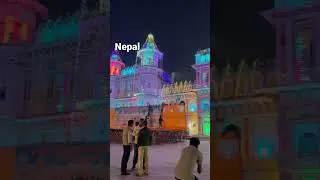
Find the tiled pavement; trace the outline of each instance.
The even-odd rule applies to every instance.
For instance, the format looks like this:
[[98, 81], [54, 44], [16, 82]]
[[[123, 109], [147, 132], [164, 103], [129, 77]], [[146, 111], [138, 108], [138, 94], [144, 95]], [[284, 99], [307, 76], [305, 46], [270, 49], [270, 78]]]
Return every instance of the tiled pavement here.
[[[149, 176], [145, 177], [136, 177], [134, 172], [132, 172], [132, 175], [126, 176], [120, 176], [120, 164], [123, 150], [121, 145], [113, 144], [110, 147], [110, 168], [111, 180], [170, 180], [170, 179], [174, 180], [174, 168], [178, 158], [179, 158], [180, 152], [182, 148], [188, 145], [186, 141], [186, 143], [182, 143], [162, 145], [155, 145], [150, 147], [149, 154]], [[197, 175], [200, 180], [209, 180], [210, 168], [209, 161], [210, 163], [210, 145], [208, 140], [201, 141], [200, 150], [203, 154], [203, 171], [201, 175]], [[127, 167], [131, 167], [132, 163], [132, 159], [133, 153], [132, 153]]]

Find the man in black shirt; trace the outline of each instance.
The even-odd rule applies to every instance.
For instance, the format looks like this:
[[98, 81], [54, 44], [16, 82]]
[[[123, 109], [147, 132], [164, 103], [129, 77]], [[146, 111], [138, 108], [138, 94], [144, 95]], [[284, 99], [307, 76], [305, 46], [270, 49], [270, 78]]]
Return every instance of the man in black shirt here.
[[138, 148], [139, 146], [138, 153], [138, 171], [137, 176], [148, 175], [148, 149], [152, 142], [152, 133], [151, 129], [148, 128], [147, 125], [148, 124], [146, 120], [145, 120], [142, 125], [143, 125], [142, 129], [139, 131], [138, 140]]

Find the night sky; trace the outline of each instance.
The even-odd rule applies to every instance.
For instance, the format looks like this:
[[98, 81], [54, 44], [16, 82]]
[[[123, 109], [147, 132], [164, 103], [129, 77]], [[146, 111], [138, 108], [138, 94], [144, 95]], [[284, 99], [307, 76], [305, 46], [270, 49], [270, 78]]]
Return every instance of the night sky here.
[[269, 22], [259, 15], [259, 12], [273, 8], [273, 0], [246, 1], [230, 0], [214, 0], [214, 48], [216, 53], [213, 61], [219, 66], [223, 66], [228, 61], [232, 64], [238, 64], [245, 57], [248, 61], [252, 61], [257, 58], [262, 61], [267, 60], [269, 61], [275, 58], [275, 30]]
[[[194, 78], [195, 73], [190, 66], [195, 63], [194, 55], [196, 51], [210, 47], [210, 8], [208, 0], [133, 0], [111, 0], [111, 32], [112, 42], [134, 43], [139, 42], [144, 43], [148, 33], [152, 33], [160, 51], [164, 53], [164, 69], [169, 72], [183, 72], [187, 78]], [[127, 53], [123, 52], [121, 55], [126, 64], [134, 65], [135, 59], [135, 52]]]
[[[227, 61], [233, 64], [238, 64], [243, 57], [251, 61], [257, 58], [269, 61], [274, 58], [275, 44], [275, 31], [269, 22], [267, 22], [258, 12], [272, 8], [273, 4], [272, 0], [247, 1], [229, 0], [211, 0], [211, 5], [214, 16], [210, 16], [210, 8], [208, 0], [143, 0], [111, 0], [111, 39], [112, 43], [117, 42], [129, 43], [144, 42], [148, 33], [153, 33], [157, 44], [160, 49], [164, 54], [164, 69], [169, 72], [183, 72], [187, 78], [193, 77], [194, 72], [190, 67], [194, 62], [194, 54], [197, 50], [206, 48], [210, 46], [210, 33], [214, 32], [211, 43], [211, 48], [215, 50], [215, 54], [212, 60], [213, 63], [219, 66], [224, 65]], [[79, 8], [80, 0], [39, 0], [49, 8], [49, 16], [53, 18], [73, 12]], [[129, 53], [121, 53], [122, 57], [126, 64], [130, 65], [134, 63], [135, 59], [135, 52]]]

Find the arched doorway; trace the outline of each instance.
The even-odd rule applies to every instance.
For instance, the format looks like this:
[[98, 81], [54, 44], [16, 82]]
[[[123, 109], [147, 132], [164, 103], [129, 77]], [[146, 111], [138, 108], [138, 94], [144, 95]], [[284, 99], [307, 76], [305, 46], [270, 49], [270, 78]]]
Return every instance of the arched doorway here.
[[224, 127], [220, 135], [219, 154], [225, 158], [233, 158], [239, 155], [240, 151], [240, 145], [241, 139], [240, 134], [240, 129], [237, 125], [231, 124], [229, 124]]

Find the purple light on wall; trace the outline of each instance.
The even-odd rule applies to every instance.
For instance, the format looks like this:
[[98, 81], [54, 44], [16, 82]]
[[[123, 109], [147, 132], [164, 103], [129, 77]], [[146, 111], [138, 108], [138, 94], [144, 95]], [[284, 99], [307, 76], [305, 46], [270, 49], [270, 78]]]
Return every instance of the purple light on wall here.
[[167, 73], [165, 72], [163, 72], [162, 77], [163, 81], [164, 81], [171, 84], [172, 82], [171, 76]]

